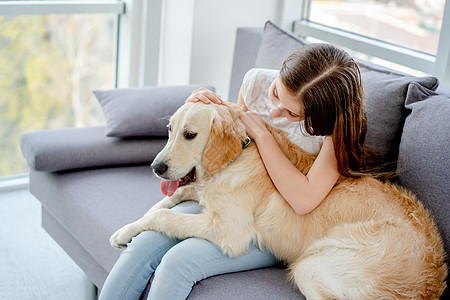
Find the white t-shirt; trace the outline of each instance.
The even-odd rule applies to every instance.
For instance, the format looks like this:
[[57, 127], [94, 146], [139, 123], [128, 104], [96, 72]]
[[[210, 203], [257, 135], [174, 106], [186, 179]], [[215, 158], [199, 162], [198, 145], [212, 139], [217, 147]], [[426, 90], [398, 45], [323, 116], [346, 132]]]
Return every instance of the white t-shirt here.
[[324, 137], [318, 136], [310, 136], [300, 127], [304, 127], [304, 121], [298, 122], [292, 122], [285, 118], [274, 118], [270, 116], [270, 110], [272, 103], [271, 99], [269, 97], [268, 92], [271, 84], [279, 74], [279, 70], [261, 69], [250, 69], [244, 77], [242, 87], [242, 95], [246, 106], [249, 110], [258, 114], [261, 118], [263, 120], [271, 125], [275, 128], [283, 130], [287, 133], [289, 140], [307, 152], [315, 154], [319, 152], [323, 142]]

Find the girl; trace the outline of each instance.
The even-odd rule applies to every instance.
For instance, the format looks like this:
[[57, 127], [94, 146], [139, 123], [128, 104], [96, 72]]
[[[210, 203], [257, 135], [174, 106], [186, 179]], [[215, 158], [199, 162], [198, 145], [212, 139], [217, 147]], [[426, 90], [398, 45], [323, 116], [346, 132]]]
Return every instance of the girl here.
[[[285, 60], [280, 70], [253, 69], [246, 74], [239, 94], [238, 103], [247, 110], [240, 117], [250, 136], [255, 141], [265, 166], [276, 188], [297, 214], [307, 214], [319, 205], [341, 176], [357, 177], [361, 175], [364, 164], [365, 151], [363, 147], [366, 130], [366, 123], [360, 73], [357, 64], [346, 52], [329, 44], [310, 44], [297, 50]], [[237, 258], [226, 257], [217, 245], [203, 239], [191, 238], [182, 241], [170, 239], [165, 235], [152, 231], [145, 231], [136, 236], [123, 252], [107, 278], [99, 299], [138, 299], [145, 288], [149, 279], [154, 275], [147, 299], [185, 299], [196, 282], [209, 276], [270, 266], [276, 263], [274, 256], [251, 245], [249, 252]], [[286, 131], [290, 140], [309, 152], [319, 153], [307, 176], [298, 171], [283, 154], [274, 139], [265, 127], [263, 120]], [[186, 101], [222, 104], [221, 98], [210, 90], [201, 89], [194, 91]], [[186, 213], [200, 213], [201, 207], [193, 200], [178, 205], [172, 209]]]

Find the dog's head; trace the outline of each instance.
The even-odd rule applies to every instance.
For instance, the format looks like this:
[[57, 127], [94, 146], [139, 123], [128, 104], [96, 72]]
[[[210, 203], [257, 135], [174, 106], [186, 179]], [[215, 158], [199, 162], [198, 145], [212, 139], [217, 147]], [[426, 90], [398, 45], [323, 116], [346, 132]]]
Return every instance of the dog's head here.
[[232, 161], [241, 153], [246, 136], [246, 130], [239, 118], [240, 108], [233, 104], [219, 105], [198, 103], [187, 103], [180, 107], [171, 118], [168, 126], [169, 130], [169, 138], [167, 144], [157, 156], [151, 166], [155, 174], [162, 179], [161, 188], [164, 193], [169, 196], [174, 193], [177, 187], [188, 184], [202, 178], [206, 174], [211, 175], [228, 163]]

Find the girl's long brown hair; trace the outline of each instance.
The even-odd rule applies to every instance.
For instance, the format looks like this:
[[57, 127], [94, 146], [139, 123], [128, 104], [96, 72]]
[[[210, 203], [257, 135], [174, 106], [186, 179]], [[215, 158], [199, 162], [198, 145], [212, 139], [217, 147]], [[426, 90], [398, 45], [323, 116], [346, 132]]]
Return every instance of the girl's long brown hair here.
[[338, 170], [341, 175], [349, 177], [360, 177], [364, 172], [366, 152], [364, 142], [367, 129], [365, 110], [363, 102], [364, 95], [363, 91], [360, 71], [357, 64], [345, 51], [330, 44], [322, 43], [316, 43], [304, 46], [293, 53], [285, 60], [280, 70], [281, 81], [290, 93], [297, 96], [304, 110], [305, 118], [305, 129], [308, 134], [322, 136], [331, 135], [333, 140], [335, 154], [338, 164]]

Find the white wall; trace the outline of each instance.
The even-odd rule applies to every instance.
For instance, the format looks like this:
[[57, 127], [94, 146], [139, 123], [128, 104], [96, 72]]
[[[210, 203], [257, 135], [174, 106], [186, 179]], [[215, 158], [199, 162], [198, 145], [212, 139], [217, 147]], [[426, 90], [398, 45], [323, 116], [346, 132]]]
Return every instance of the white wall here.
[[193, 83], [209, 83], [216, 87], [216, 92], [226, 98], [228, 93], [234, 47], [234, 43], [236, 28], [244, 26], [257, 27], [262, 27], [267, 20], [279, 21], [280, 5], [283, 1], [271, 0], [229, 0], [225, 1], [221, 0], [196, 0], [195, 11], [191, 65], [190, 81]]
[[192, 48], [193, 24], [194, 8], [195, 0], [165, 0], [163, 3], [163, 16], [161, 32], [161, 47], [160, 51], [159, 80], [159, 85], [184, 84], [188, 84], [190, 80], [190, 75]]
[[266, 20], [271, 20], [280, 25], [284, 1], [268, 0], [165, 0], [161, 49], [160, 79], [159, 84], [165, 85], [172, 84], [183, 84], [190, 83], [209, 84], [216, 87], [216, 91], [225, 98], [228, 93], [236, 28], [245, 26], [252, 27], [262, 27]]

